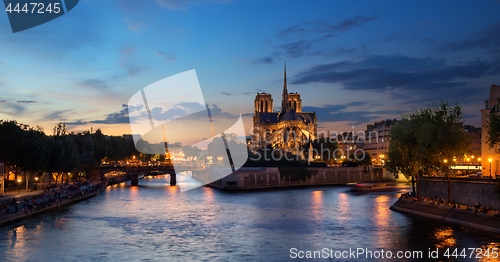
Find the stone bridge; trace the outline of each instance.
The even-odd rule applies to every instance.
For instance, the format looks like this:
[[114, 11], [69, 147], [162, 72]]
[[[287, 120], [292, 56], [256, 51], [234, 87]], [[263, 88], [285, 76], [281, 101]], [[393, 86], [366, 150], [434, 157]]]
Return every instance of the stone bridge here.
[[141, 174], [146, 176], [149, 175], [157, 175], [166, 173], [170, 175], [170, 185], [176, 185], [176, 171], [178, 172], [199, 170], [203, 170], [205, 167], [195, 167], [185, 166], [187, 167], [178, 166], [174, 169], [173, 165], [146, 165], [142, 166], [138, 165], [104, 165], [100, 166], [92, 167], [87, 169], [87, 178], [94, 180], [103, 180], [105, 174], [114, 171], [118, 171], [126, 173], [130, 177], [132, 185], [138, 185], [138, 178]]

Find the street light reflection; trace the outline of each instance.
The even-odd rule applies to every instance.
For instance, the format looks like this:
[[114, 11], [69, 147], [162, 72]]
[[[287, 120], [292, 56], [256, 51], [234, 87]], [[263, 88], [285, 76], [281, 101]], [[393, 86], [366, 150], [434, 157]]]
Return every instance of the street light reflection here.
[[453, 236], [453, 229], [450, 227], [446, 228], [438, 228], [434, 233], [434, 237], [436, 241], [436, 246], [437, 248], [441, 248], [455, 246], [456, 242], [456, 240]]
[[323, 203], [323, 191], [312, 191], [312, 197], [311, 199], [313, 220], [319, 220], [323, 219], [323, 208], [324, 210]]

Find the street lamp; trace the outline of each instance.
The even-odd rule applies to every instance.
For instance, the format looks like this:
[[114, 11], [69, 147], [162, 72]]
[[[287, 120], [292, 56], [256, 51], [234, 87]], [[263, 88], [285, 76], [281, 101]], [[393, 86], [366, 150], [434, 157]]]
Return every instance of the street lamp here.
[[19, 177], [17, 181], [18, 181], [18, 194], [20, 194], [20, 190], [21, 180]]
[[490, 174], [489, 176], [491, 180], [491, 165], [492, 160], [490, 157], [488, 160], [490, 164], [489, 172]]
[[467, 158], [467, 165], [468, 167], [467, 171], [468, 169], [467, 176], [469, 174], [469, 170], [470, 168], [469, 164], [470, 158]]

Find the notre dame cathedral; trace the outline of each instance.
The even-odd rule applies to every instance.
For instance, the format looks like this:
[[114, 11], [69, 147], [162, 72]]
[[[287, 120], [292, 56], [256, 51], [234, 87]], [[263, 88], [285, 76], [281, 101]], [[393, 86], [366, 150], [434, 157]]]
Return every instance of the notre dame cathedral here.
[[264, 93], [257, 93], [255, 100], [255, 113], [253, 119], [254, 124], [253, 145], [253, 151], [257, 151], [266, 147], [268, 148], [279, 149], [283, 152], [289, 152], [293, 154], [300, 154], [311, 147], [310, 142], [317, 138], [317, 120], [315, 112], [302, 112], [302, 101], [299, 93], [288, 93], [287, 87], [286, 68], [285, 64], [283, 92], [281, 104], [281, 110], [278, 112], [273, 112], [273, 100], [270, 94]]

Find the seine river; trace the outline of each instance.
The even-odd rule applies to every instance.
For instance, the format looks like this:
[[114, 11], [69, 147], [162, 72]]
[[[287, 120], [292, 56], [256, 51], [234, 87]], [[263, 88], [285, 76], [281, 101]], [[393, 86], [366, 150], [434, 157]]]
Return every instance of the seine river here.
[[[389, 207], [398, 199], [398, 193], [382, 194], [354, 195], [348, 192], [348, 187], [322, 187], [243, 192], [226, 192], [204, 187], [181, 193], [177, 187], [169, 187], [168, 175], [154, 178], [147, 177], [139, 182], [140, 186], [132, 187], [126, 183], [107, 188], [99, 196], [66, 208], [58, 213], [49, 213], [12, 225], [0, 228], [0, 261], [228, 261], [291, 261], [293, 257], [307, 254], [298, 251], [320, 251], [324, 250], [343, 251], [361, 249], [371, 251], [391, 251], [394, 256], [397, 251], [422, 251], [424, 258], [428, 258], [428, 252], [439, 249], [442, 256], [447, 247], [460, 252], [469, 248], [499, 248], [499, 241], [489, 236], [446, 225], [441, 225], [390, 211]], [[362, 255], [355, 259], [351, 256], [343, 261], [362, 261], [367, 259]], [[499, 261], [495, 259], [484, 258], [480, 261]], [[378, 261], [402, 260], [392, 258]], [[441, 256], [441, 262], [449, 260]], [[465, 260], [461, 258], [449, 261]]]

